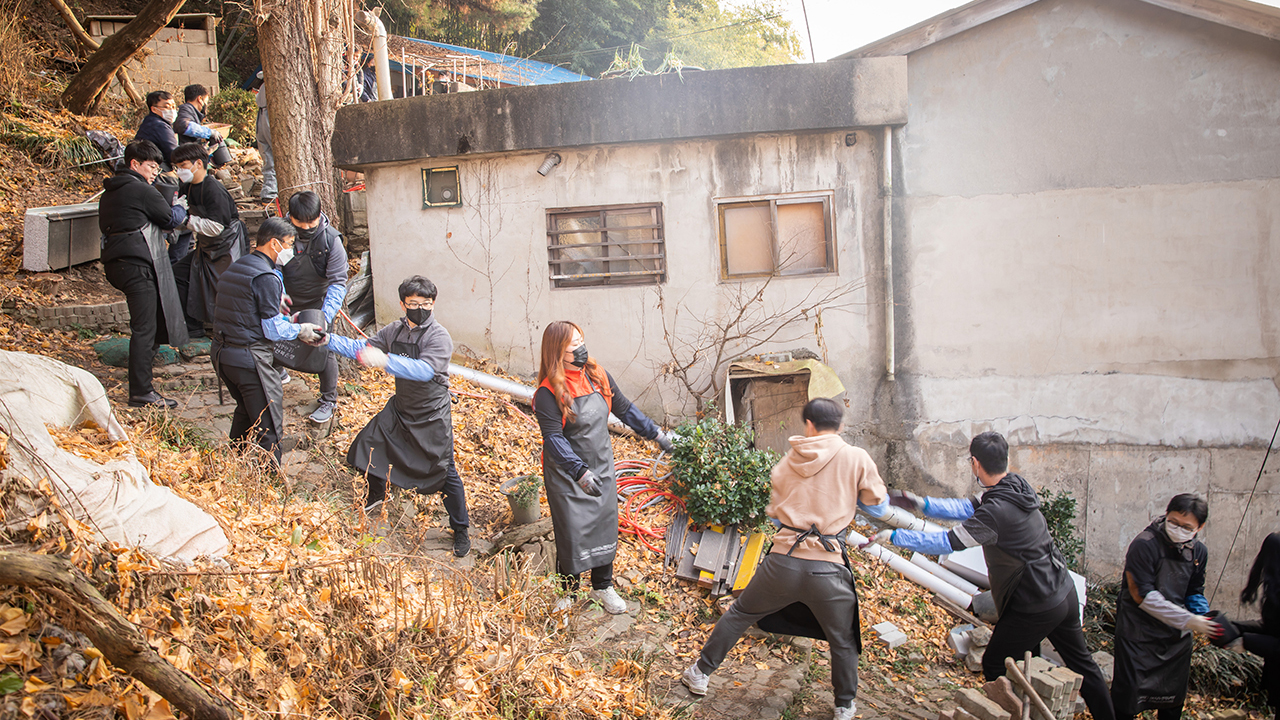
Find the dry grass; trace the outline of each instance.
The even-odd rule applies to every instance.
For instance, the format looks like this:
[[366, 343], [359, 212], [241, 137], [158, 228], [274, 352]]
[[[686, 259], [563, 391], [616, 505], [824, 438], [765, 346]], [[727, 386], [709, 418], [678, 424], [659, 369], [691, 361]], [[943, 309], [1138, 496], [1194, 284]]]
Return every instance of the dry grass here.
[[0, 0], [0, 98], [8, 98], [19, 94], [27, 88], [31, 81], [31, 72], [36, 63], [34, 43], [29, 40], [23, 30], [26, 24], [25, 20], [28, 0]]

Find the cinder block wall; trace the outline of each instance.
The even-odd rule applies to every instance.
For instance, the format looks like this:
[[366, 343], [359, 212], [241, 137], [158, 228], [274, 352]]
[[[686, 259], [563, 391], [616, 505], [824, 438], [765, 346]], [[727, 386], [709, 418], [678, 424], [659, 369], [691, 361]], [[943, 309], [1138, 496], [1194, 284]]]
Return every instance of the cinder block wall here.
[[[184, 20], [188, 27], [165, 27], [145, 47], [144, 57], [135, 57], [126, 67], [135, 86], [144, 94], [154, 90], [165, 90], [179, 94], [183, 87], [192, 84], [202, 84], [215, 94], [219, 91], [216, 27], [219, 18], [205, 15], [202, 20], [191, 18]], [[86, 28], [92, 38], [99, 42], [124, 28], [128, 21], [123, 18], [101, 19], [90, 17]], [[114, 79], [108, 91], [116, 95], [123, 95], [123, 91]], [[177, 94], [176, 101], [181, 104], [181, 95]], [[202, 27], [190, 27], [197, 24]]]

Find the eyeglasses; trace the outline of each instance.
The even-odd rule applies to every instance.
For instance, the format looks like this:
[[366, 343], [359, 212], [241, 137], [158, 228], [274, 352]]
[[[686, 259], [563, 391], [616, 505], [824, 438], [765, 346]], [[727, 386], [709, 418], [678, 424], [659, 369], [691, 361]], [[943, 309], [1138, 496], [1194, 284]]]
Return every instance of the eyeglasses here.
[[432, 309], [435, 301], [429, 301], [424, 303], [416, 303], [412, 304], [406, 303], [405, 306], [406, 309]]
[[1199, 527], [1194, 525], [1184, 524], [1166, 516], [1166, 523], [1190, 532], [1194, 532], [1198, 531]]

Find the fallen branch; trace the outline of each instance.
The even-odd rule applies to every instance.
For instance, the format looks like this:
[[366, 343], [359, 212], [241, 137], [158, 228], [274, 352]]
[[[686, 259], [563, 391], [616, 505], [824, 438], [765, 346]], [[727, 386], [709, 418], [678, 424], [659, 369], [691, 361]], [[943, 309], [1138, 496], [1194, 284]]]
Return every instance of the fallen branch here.
[[48, 594], [76, 613], [82, 623], [82, 629], [96, 648], [114, 665], [127, 672], [169, 701], [172, 705], [197, 720], [231, 720], [232, 714], [196, 680], [173, 665], [152, 648], [138, 629], [98, 593], [87, 577], [66, 558], [23, 551], [0, 551], [0, 584], [24, 586]]
[[[100, 45], [86, 32], [73, 13], [63, 0], [50, 0], [71, 30], [73, 35], [86, 50], [89, 55], [99, 49]], [[132, 102], [141, 107], [145, 105], [145, 100], [131, 81], [125, 68], [121, 66], [116, 72], [115, 76]]]
[[941, 608], [961, 621], [973, 624], [976, 627], [990, 627], [990, 625], [971, 613], [960, 607], [955, 603], [943, 596], [936, 594], [932, 595], [932, 601]]

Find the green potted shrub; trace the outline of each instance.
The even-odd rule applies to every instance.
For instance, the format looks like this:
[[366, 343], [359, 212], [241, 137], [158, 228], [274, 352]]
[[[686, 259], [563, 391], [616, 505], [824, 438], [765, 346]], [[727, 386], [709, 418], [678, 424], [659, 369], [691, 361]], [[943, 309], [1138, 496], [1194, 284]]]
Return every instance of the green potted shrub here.
[[699, 524], [756, 526], [764, 521], [764, 512], [771, 495], [770, 471], [779, 458], [775, 452], [752, 448], [753, 435], [749, 427], [725, 423], [714, 416], [688, 422], [676, 429], [678, 437], [673, 444], [671, 491], [684, 502], [691, 520]]
[[511, 507], [513, 518], [513, 524], [529, 524], [539, 519], [540, 513], [539, 497], [542, 484], [541, 476], [533, 474], [510, 478], [502, 483], [500, 490], [506, 497]]

